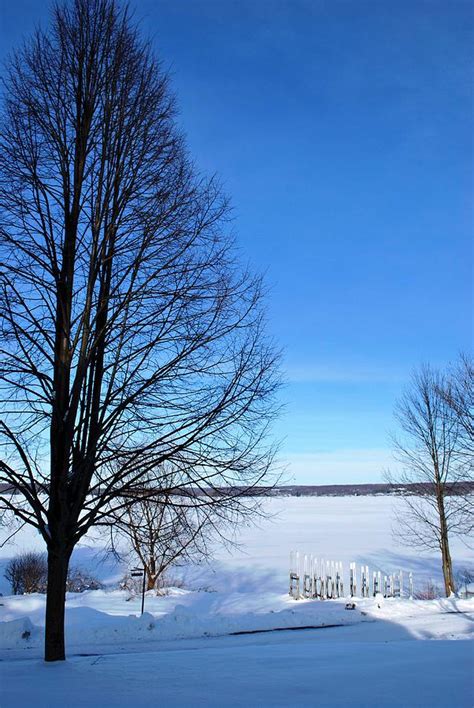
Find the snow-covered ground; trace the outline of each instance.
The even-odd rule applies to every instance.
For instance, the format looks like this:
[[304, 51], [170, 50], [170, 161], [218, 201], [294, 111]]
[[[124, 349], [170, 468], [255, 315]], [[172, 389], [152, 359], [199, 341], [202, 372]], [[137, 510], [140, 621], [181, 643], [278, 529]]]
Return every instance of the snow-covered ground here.
[[[106, 583], [106, 589], [67, 596], [67, 640], [69, 659], [64, 665], [45, 665], [41, 660], [44, 618], [44, 596], [8, 596], [6, 582], [1, 577], [0, 636], [0, 707], [27, 706], [142, 706], [154, 704], [172, 706], [373, 706], [473, 706], [473, 641], [474, 632], [474, 600], [357, 599], [355, 611], [345, 610], [345, 601], [292, 600], [287, 594], [289, 553], [294, 549], [331, 560], [369, 564], [370, 569], [389, 573], [401, 569], [414, 572], [415, 589], [422, 589], [429, 580], [441, 585], [442, 581], [437, 554], [422, 554], [396, 545], [391, 529], [393, 506], [401, 501], [387, 497], [295, 497], [270, 499], [266, 505], [271, 517], [258, 527], [238, 528], [239, 550], [217, 548], [213, 564], [178, 569], [174, 576], [185, 584], [162, 597], [147, 595], [145, 616], [139, 617], [140, 601], [115, 587], [125, 569], [103, 555], [99, 538], [90, 538], [77, 549], [73, 562], [87, 568]], [[20, 551], [41, 548], [41, 540], [26, 530], [0, 550], [0, 576], [8, 558]], [[472, 553], [463, 543], [453, 541], [452, 551], [456, 567], [473, 567]]]

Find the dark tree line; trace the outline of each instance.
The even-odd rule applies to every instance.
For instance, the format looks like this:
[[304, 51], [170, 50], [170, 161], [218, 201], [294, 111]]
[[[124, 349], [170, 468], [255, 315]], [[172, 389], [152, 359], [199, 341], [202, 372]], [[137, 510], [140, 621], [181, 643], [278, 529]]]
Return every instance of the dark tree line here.
[[[0, 139], [0, 359], [2, 460], [0, 464], [0, 483], [10, 490], [1, 494], [1, 504], [22, 522], [36, 527], [46, 542], [48, 559], [45, 659], [64, 660], [64, 608], [69, 559], [76, 543], [92, 526], [112, 523], [134, 500], [159, 491], [172, 504], [198, 506], [218, 514], [245, 512], [244, 493], [266, 478], [274, 453], [265, 440], [275, 411], [276, 353], [265, 333], [261, 282], [236, 263], [228, 231], [229, 206], [216, 181], [197, 174], [175, 122], [175, 107], [166, 74], [127, 13], [115, 0], [73, 0], [55, 6], [49, 31], [39, 31], [13, 55], [8, 66]], [[220, 508], [219, 487], [240, 487]], [[201, 494], [185, 494], [190, 487]]]

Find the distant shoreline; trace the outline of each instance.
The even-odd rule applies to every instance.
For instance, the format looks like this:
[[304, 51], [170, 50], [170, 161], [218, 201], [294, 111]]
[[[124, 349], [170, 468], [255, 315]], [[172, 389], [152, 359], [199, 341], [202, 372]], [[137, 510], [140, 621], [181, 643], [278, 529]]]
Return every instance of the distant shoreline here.
[[[188, 495], [203, 496], [231, 495], [246, 496], [277, 497], [329, 497], [364, 496], [404, 496], [408, 495], [429, 496], [434, 495], [434, 486], [429, 483], [421, 483], [406, 485], [396, 485], [385, 483], [367, 483], [363, 484], [304, 485], [284, 485], [272, 487], [259, 486], [251, 488], [239, 487], [219, 487], [211, 489], [197, 489], [189, 488], [184, 492]], [[460, 496], [468, 494], [474, 494], [474, 481], [455, 482], [447, 486], [446, 492], [447, 496]], [[0, 491], [10, 491], [14, 494], [14, 490], [5, 485], [0, 485]], [[176, 494], [182, 494], [182, 490], [177, 489]]]
[[[430, 496], [434, 493], [433, 486], [429, 483], [424, 483], [405, 485], [396, 485], [385, 483], [368, 483], [364, 484], [344, 484], [322, 485], [285, 485], [265, 488], [261, 487], [250, 491], [251, 495], [272, 497], [283, 496], [308, 497], [319, 496], [331, 497], [354, 496], [379, 496], [383, 495], [400, 496], [411, 495]], [[474, 481], [466, 481], [450, 484], [446, 494], [459, 496], [474, 493]]]

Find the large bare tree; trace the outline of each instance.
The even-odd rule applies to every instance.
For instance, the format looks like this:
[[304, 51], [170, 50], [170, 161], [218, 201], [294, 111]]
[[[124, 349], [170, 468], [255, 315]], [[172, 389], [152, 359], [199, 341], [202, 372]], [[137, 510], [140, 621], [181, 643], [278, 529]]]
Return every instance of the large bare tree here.
[[[113, 0], [73, 0], [54, 7], [50, 31], [38, 31], [11, 59], [6, 80], [0, 140], [0, 368], [3, 454], [0, 466], [1, 504], [22, 522], [35, 526], [46, 542], [48, 557], [45, 660], [64, 660], [65, 587], [70, 556], [76, 543], [94, 524], [108, 524], [134, 497], [143, 499], [143, 480], [153, 471], [155, 493], [160, 484], [158, 471], [169, 461], [174, 469], [173, 490], [193, 488], [209, 505], [223, 498], [215, 490], [239, 486], [241, 494], [265, 478], [273, 458], [265, 437], [275, 411], [275, 352], [264, 331], [260, 282], [237, 264], [227, 234], [228, 206], [215, 180], [198, 176], [174, 121], [175, 110], [166, 75], [127, 13]], [[165, 477], [160, 493], [167, 493]]]
[[413, 376], [410, 385], [398, 402], [395, 413], [401, 433], [393, 437], [395, 457], [402, 468], [399, 473], [387, 475], [389, 481], [397, 486], [410, 487], [403, 497], [404, 504], [397, 518], [396, 534], [405, 544], [427, 549], [440, 550], [446, 596], [456, 591], [450, 549], [450, 539], [452, 535], [460, 535], [466, 540], [474, 527], [473, 503], [470, 485], [465, 484], [472, 479], [472, 457], [468, 454], [461, 420], [448, 399], [447, 392], [453, 390], [450, 377], [424, 365]]

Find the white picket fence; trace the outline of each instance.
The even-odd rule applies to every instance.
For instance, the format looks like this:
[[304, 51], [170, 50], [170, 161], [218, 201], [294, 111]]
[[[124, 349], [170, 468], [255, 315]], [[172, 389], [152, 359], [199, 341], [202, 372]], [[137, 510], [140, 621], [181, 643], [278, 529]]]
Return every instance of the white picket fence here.
[[[343, 564], [339, 561], [330, 561], [307, 554], [302, 555], [297, 551], [292, 551], [290, 555], [290, 571], [289, 594], [295, 599], [307, 598], [330, 599], [345, 597], [344, 588], [348, 589], [348, 596], [366, 598], [380, 594], [386, 597], [413, 597], [413, 576], [411, 572], [404, 574], [402, 570], [389, 574], [384, 574], [379, 570], [370, 572], [369, 565], [350, 563], [346, 577]], [[404, 577], [407, 581], [407, 587], [404, 586]]]

